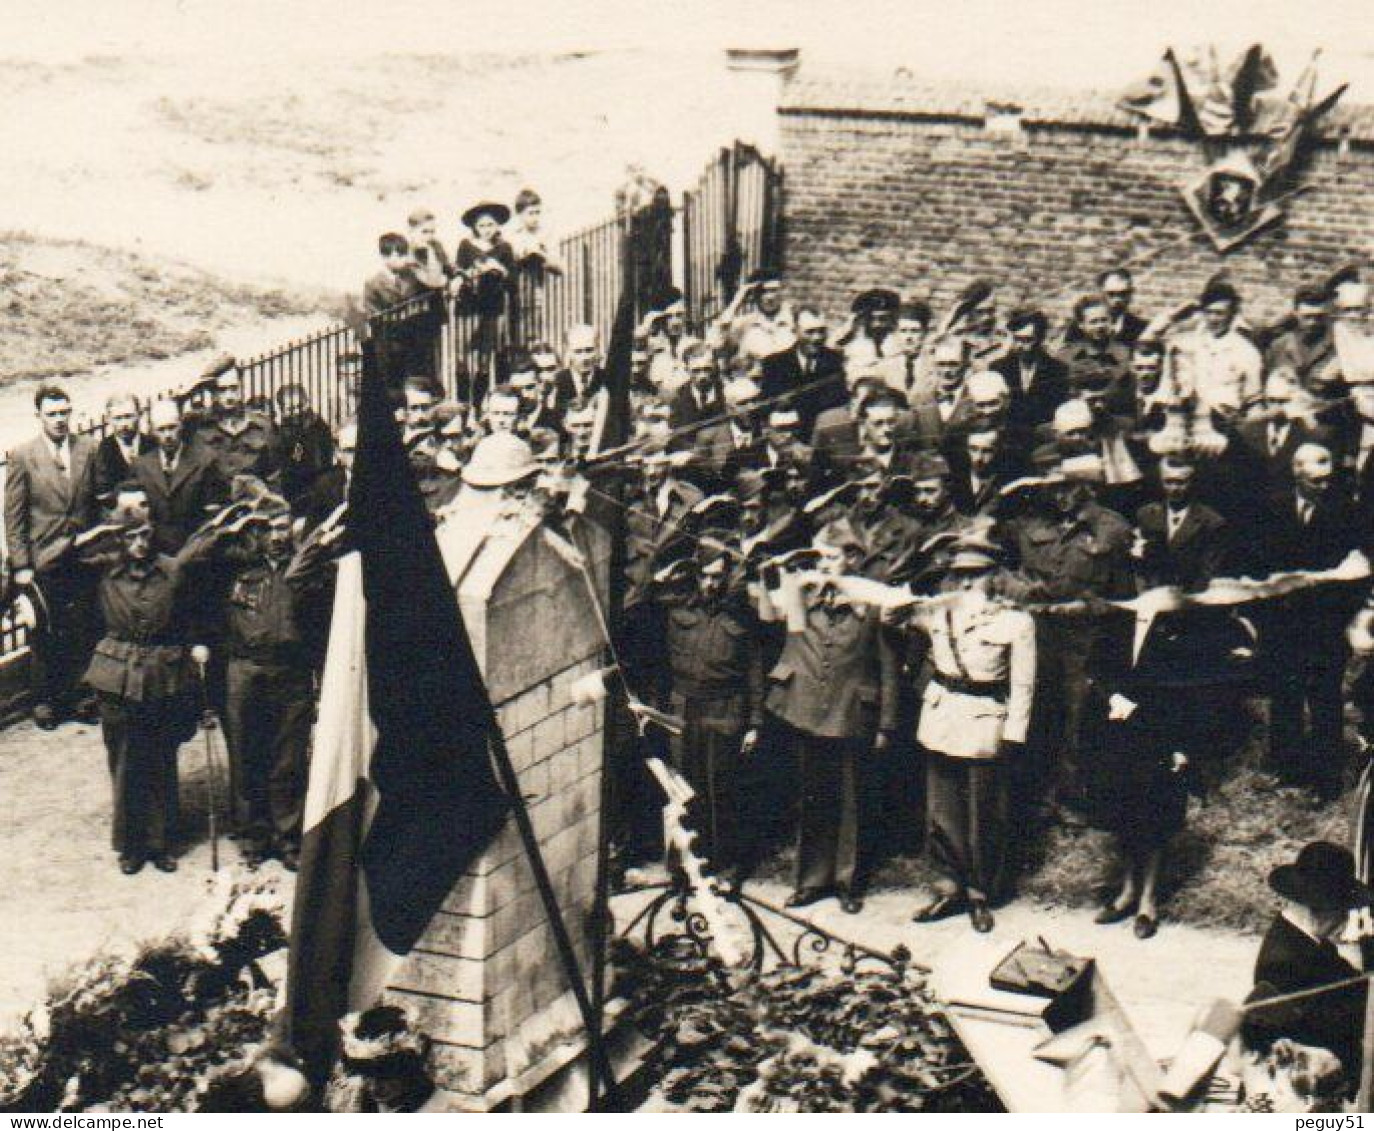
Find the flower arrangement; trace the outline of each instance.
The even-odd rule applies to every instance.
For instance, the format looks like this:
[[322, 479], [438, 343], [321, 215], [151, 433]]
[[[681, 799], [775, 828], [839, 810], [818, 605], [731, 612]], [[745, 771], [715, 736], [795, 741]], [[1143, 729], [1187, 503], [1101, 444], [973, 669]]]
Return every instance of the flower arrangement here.
[[146, 948], [130, 960], [101, 957], [70, 975], [52, 991], [44, 1005], [25, 1017], [17, 1033], [0, 1038], [0, 1111], [195, 1111], [222, 1078], [243, 1070], [258, 1047], [266, 1040], [276, 1001], [276, 986], [264, 971], [264, 959], [285, 947], [280, 902], [266, 882], [259, 881], [229, 888], [226, 902], [186, 935]]
[[670, 1106], [697, 1111], [877, 1112], [882, 1111], [998, 1111], [996, 1098], [954, 1034], [942, 1010], [919, 975], [904, 969], [859, 970], [783, 965], [764, 973], [734, 971], [704, 953], [691, 939], [664, 939], [648, 952], [622, 940], [616, 954], [620, 992], [628, 996], [634, 1021], [659, 1047], [654, 1063], [659, 1099]]

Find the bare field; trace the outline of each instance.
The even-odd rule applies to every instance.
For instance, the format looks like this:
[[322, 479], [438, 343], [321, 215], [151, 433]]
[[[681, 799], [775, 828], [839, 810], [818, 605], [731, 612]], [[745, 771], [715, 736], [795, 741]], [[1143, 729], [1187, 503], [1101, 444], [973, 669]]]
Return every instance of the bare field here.
[[196, 268], [77, 241], [43, 239], [19, 233], [0, 233], [0, 284], [5, 296], [0, 312], [0, 385], [84, 374], [103, 366], [134, 365], [215, 347], [218, 331], [248, 321], [278, 319], [316, 312], [331, 304], [324, 296], [308, 297], [278, 289], [228, 283]]

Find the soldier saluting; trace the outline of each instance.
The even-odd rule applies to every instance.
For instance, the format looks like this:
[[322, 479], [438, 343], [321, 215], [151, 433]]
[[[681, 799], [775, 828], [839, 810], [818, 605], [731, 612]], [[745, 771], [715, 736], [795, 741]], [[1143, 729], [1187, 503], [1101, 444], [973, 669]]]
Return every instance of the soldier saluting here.
[[172, 872], [178, 867], [172, 848], [177, 818], [176, 753], [195, 715], [190, 693], [192, 685], [186, 583], [191, 565], [208, 554], [217, 541], [238, 529], [247, 517], [240, 508], [226, 510], [190, 537], [175, 557], [156, 554], [147, 496], [142, 487], [131, 483], [119, 489], [110, 520], [83, 534], [79, 552], [87, 563], [105, 567], [97, 591], [106, 630], [86, 671], [85, 682], [98, 696], [102, 732], [109, 758], [114, 792], [112, 839], [122, 873], [135, 875], [151, 857], [159, 871]]

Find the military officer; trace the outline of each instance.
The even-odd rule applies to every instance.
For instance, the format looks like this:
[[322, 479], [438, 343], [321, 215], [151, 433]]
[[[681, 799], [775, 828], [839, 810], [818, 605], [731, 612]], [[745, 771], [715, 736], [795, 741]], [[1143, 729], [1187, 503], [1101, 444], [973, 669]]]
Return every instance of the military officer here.
[[241, 376], [236, 368], [229, 368], [215, 377], [215, 418], [195, 430], [195, 441], [214, 456], [223, 479], [231, 484], [236, 475], [253, 475], [274, 487], [280, 480], [282, 457], [277, 429], [269, 417], [247, 409], [243, 399]]
[[859, 841], [866, 758], [889, 747], [896, 721], [898, 667], [894, 649], [877, 610], [850, 601], [840, 589], [841, 577], [855, 568], [865, 548], [850, 523], [842, 519], [824, 526], [812, 541], [818, 564], [816, 572], [769, 578], [771, 590], [783, 593], [789, 632], [780, 658], [769, 675], [765, 706], [779, 730], [779, 741], [796, 752], [800, 793], [796, 888], [787, 902], [790, 907], [808, 906], [834, 891], [848, 914], [861, 911]]
[[[1006, 592], [1012, 599], [1035, 602], [1100, 601], [1129, 598], [1135, 591], [1131, 568], [1132, 529], [1125, 519], [1096, 502], [1095, 491], [1103, 476], [1100, 460], [1091, 455], [1053, 463], [1054, 453], [1037, 451], [1036, 464], [1050, 463], [1047, 487], [1035, 492], [1028, 510], [1007, 523], [1006, 538], [1019, 557], [1019, 574], [1006, 580]], [[1080, 749], [1085, 711], [1106, 707], [1093, 701], [1091, 673], [1113, 673], [1129, 662], [1130, 619], [1116, 616], [1046, 614], [1037, 618], [1039, 684], [1028, 768], [1039, 779], [1057, 770], [1059, 800], [1075, 806], [1081, 800]], [[1027, 783], [1025, 796], [1046, 782]]]
[[97, 590], [106, 633], [96, 646], [84, 682], [96, 692], [113, 783], [112, 841], [123, 874], [136, 874], [150, 857], [159, 871], [174, 872], [178, 864], [172, 850], [178, 811], [176, 753], [194, 718], [188, 639], [186, 584], [189, 568], [233, 527], [216, 522], [195, 533], [174, 557], [157, 555], [147, 495], [140, 486], [128, 485], [118, 493], [111, 519], [87, 533], [83, 559], [105, 569]]
[[915, 913], [916, 922], [931, 921], [967, 908], [974, 929], [985, 934], [994, 926], [989, 903], [999, 898], [1006, 879], [1008, 812], [1007, 766], [1024, 748], [1034, 693], [1036, 661], [1035, 625], [1031, 616], [992, 596], [991, 588], [1000, 549], [977, 535], [967, 535], [957, 543], [947, 569], [946, 594], [915, 612], [912, 625], [928, 637], [932, 677], [925, 689], [916, 739], [927, 757], [927, 850], [942, 875], [929, 901]]
[[254, 864], [269, 856], [277, 856], [288, 870], [295, 870], [299, 849], [310, 730], [313, 719], [313, 660], [305, 611], [310, 577], [302, 575], [295, 558], [290, 507], [283, 498], [269, 497], [255, 506], [258, 525], [241, 549], [243, 564], [233, 578], [227, 603], [227, 665], [225, 723], [231, 760], [231, 783], [245, 859]]
[[737, 886], [747, 861], [743, 841], [747, 826], [740, 821], [743, 798], [740, 783], [742, 765], [757, 745], [762, 717], [763, 670], [756, 618], [748, 604], [733, 564], [737, 559], [724, 537], [707, 536], [695, 545], [695, 578], [690, 587], [663, 598], [666, 613], [665, 640], [669, 671], [669, 711], [684, 721], [682, 734], [671, 739], [670, 756], [696, 792], [693, 819], [700, 836], [699, 845], [715, 871]]

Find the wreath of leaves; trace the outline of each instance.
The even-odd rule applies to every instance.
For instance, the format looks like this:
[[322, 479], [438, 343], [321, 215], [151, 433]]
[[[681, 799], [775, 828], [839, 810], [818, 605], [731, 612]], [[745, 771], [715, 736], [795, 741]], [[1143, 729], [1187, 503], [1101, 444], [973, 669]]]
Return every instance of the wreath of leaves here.
[[996, 1098], [954, 1033], [923, 979], [908, 970], [849, 971], [821, 966], [780, 966], [763, 974], [729, 970], [688, 938], [663, 939], [648, 951], [622, 940], [615, 950], [619, 991], [629, 999], [635, 1024], [659, 1047], [652, 1066], [659, 1094], [669, 1104], [695, 1111], [778, 1111], [831, 1112], [930, 1111], [999, 1111]]

